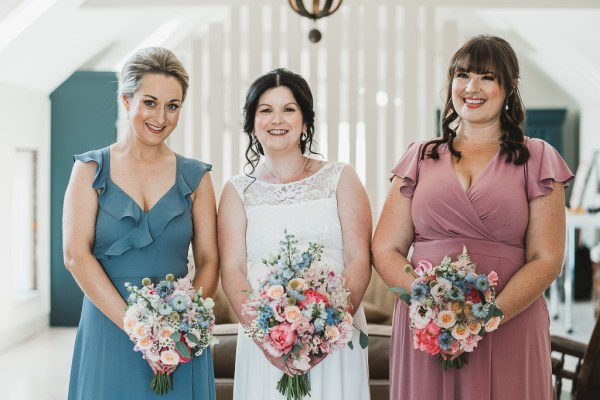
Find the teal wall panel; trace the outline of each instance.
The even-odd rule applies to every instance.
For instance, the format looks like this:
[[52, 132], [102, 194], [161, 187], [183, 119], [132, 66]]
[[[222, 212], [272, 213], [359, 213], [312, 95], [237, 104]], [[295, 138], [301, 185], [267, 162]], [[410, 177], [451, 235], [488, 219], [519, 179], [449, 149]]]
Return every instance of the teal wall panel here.
[[64, 196], [73, 164], [73, 155], [109, 145], [116, 140], [116, 125], [118, 110], [116, 99], [117, 85], [117, 75], [113, 72], [77, 71], [50, 95], [51, 103], [51, 279], [51, 303], [50, 322], [51, 326], [76, 326], [79, 321], [83, 294], [71, 274], [64, 266], [62, 250], [62, 209]]

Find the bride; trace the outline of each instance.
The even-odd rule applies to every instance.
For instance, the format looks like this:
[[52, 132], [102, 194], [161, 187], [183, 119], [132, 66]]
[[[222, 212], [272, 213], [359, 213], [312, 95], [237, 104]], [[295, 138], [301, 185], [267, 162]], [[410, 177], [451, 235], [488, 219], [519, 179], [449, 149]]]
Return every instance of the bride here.
[[[371, 276], [370, 258], [371, 212], [367, 195], [355, 171], [347, 164], [315, 160], [307, 156], [316, 154], [313, 149], [314, 117], [312, 92], [303, 77], [284, 69], [276, 69], [261, 76], [249, 87], [244, 108], [244, 130], [249, 139], [246, 156], [250, 173], [232, 177], [225, 185], [220, 201], [218, 217], [218, 234], [222, 273], [222, 287], [241, 324], [247, 324], [252, 318], [242, 312], [242, 305], [248, 300], [245, 291], [257, 288], [259, 278], [267, 271], [261, 258], [276, 250], [285, 229], [297, 239], [299, 248], [308, 246], [308, 241], [324, 244], [324, 257], [330, 266], [346, 278], [346, 287], [350, 290], [355, 323], [366, 333], [366, 323], [361, 301]], [[332, 399], [359, 400], [369, 399], [367, 352], [358, 346], [358, 330], [353, 339], [355, 349], [345, 348], [312, 361], [309, 376], [312, 400]], [[234, 399], [284, 399], [275, 386], [283, 373], [294, 374], [299, 372], [292, 365], [270, 355], [256, 343], [244, 335], [240, 325], [238, 336], [234, 385]], [[259, 165], [261, 155], [265, 160]]]

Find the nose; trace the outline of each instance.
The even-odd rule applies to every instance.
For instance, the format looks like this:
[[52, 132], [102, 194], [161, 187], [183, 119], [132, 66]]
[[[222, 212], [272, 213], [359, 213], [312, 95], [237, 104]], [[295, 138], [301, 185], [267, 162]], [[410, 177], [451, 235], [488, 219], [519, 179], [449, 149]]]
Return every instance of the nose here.
[[272, 121], [273, 123], [278, 124], [282, 122], [283, 121], [282, 114], [281, 112], [273, 112], [273, 116]]
[[466, 91], [470, 92], [471, 93], [475, 93], [479, 91], [479, 83], [477, 79], [478, 78], [470, 78], [468, 82], [467, 81]]
[[156, 110], [154, 117], [157, 123], [161, 124], [165, 124], [164, 123], [166, 119], [166, 112], [163, 107], [158, 107]]

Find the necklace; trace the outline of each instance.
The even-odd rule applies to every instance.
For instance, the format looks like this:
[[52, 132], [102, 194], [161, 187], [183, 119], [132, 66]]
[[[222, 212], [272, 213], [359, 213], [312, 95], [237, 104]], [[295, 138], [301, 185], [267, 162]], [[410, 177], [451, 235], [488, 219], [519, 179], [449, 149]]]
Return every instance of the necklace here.
[[304, 157], [307, 160], [300, 163], [300, 167], [295, 171], [293, 175], [286, 179], [281, 179], [272, 172], [268, 167], [266, 162], [262, 163], [265, 169], [278, 183], [282, 184], [286, 184], [293, 180], [302, 170], [306, 170], [306, 166], [307, 168], [309, 161], [310, 163], [310, 158]]

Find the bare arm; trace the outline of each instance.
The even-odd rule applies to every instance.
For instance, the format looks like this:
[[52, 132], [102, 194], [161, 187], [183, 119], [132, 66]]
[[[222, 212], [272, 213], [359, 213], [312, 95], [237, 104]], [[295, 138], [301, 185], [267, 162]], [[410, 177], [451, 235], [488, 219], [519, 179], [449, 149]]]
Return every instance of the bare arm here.
[[65, 195], [63, 215], [63, 245], [64, 263], [88, 298], [112, 321], [122, 330], [126, 304], [93, 254], [93, 248], [95, 237], [95, 227], [98, 210], [98, 196], [92, 185], [97, 164], [76, 161], [74, 165], [68, 186]]
[[195, 266], [194, 286], [197, 290], [201, 285], [203, 289], [203, 297], [214, 297], [217, 287], [219, 276], [219, 257], [217, 243], [217, 227], [216, 204], [213, 186], [210, 174], [206, 172], [195, 190], [194, 195], [192, 212], [193, 218], [194, 234], [192, 244]]
[[[221, 259], [221, 282], [223, 290], [232, 308], [240, 323], [244, 325], [248, 324], [255, 317], [247, 315], [243, 312], [243, 304], [249, 299], [244, 291], [251, 291], [252, 288], [247, 278], [247, 260], [246, 235], [247, 221], [243, 204], [231, 182], [227, 182], [223, 190], [219, 206], [218, 221], [219, 252]], [[268, 354], [256, 340], [257, 345], [271, 364], [285, 373], [294, 374], [298, 372], [293, 366], [286, 364], [281, 357], [274, 357]]]
[[399, 191], [402, 181], [400, 177], [395, 177], [393, 181], [380, 216], [373, 239], [372, 249], [373, 263], [375, 269], [388, 287], [400, 287], [410, 291], [410, 287], [415, 277], [410, 273], [405, 272], [404, 267], [408, 263], [407, 256], [414, 239], [414, 227], [411, 215], [411, 209], [412, 199], [404, 196]]
[[248, 324], [253, 318], [244, 314], [241, 307], [247, 300], [247, 295], [243, 291], [252, 289], [247, 277], [246, 227], [247, 223], [243, 204], [231, 182], [226, 182], [221, 196], [218, 215], [218, 230], [219, 250], [222, 268], [221, 267], [222, 288], [234, 312], [241, 324]]
[[338, 214], [341, 222], [345, 265], [343, 275], [346, 280], [345, 286], [351, 291], [351, 302], [356, 310], [361, 302], [371, 277], [370, 244], [372, 229], [372, 221], [370, 204], [365, 190], [355, 171], [349, 167], [345, 167], [340, 178], [337, 190]]
[[529, 203], [530, 210], [529, 221], [525, 239], [526, 263], [508, 282], [502, 292], [497, 297], [497, 302], [505, 316], [502, 323], [506, 322], [528, 308], [551, 284], [561, 272], [564, 254], [565, 232], [565, 199], [563, 183], [553, 182], [553, 192], [548, 195], [538, 197]]

